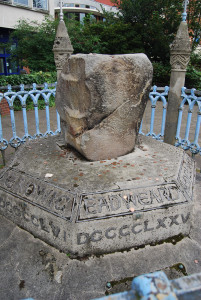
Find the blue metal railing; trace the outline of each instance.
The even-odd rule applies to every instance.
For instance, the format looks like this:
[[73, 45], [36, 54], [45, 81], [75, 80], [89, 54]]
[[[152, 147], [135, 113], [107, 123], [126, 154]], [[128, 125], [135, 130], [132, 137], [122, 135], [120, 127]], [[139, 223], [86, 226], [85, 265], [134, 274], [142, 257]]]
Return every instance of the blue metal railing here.
[[[12, 136], [10, 140], [6, 140], [3, 136], [2, 122], [0, 113], [0, 150], [2, 151], [6, 149], [9, 145], [14, 148], [17, 148], [28, 139], [33, 139], [50, 135], [56, 135], [61, 131], [60, 126], [60, 116], [56, 110], [57, 118], [57, 129], [53, 132], [50, 127], [49, 101], [51, 96], [55, 97], [56, 89], [56, 83], [49, 85], [45, 83], [40, 91], [34, 83], [29, 91], [24, 89], [24, 84], [20, 85], [20, 91], [16, 92], [12, 91], [11, 85], [9, 85], [6, 92], [0, 94], [0, 103], [4, 97], [9, 104], [12, 130]], [[201, 148], [198, 141], [201, 121], [201, 92], [194, 90], [196, 89], [188, 90], [182, 87], [181, 96], [181, 104], [179, 109], [177, 130], [176, 137], [176, 146], [181, 147], [185, 150], [189, 150], [194, 154], [199, 153], [201, 156]], [[158, 88], [157, 86], [153, 86], [149, 95], [149, 99], [151, 104], [150, 121], [150, 126], [147, 133], [143, 132], [143, 120], [140, 127], [139, 133], [144, 135], [153, 137], [155, 139], [162, 141], [164, 136], [168, 94], [169, 90], [169, 87]], [[19, 137], [16, 132], [15, 116], [14, 107], [14, 102], [16, 99], [20, 100], [22, 111], [24, 127], [24, 133], [23, 137]], [[36, 132], [32, 135], [29, 134], [27, 118], [27, 113], [26, 106], [28, 97], [30, 97], [34, 106], [35, 122]], [[38, 102], [40, 98], [45, 102], [46, 124], [46, 129], [45, 133], [41, 133], [39, 127], [39, 121]], [[161, 132], [154, 132], [154, 128], [157, 110], [157, 104], [158, 102], [162, 103], [162, 116], [160, 126], [156, 126]], [[193, 119], [195, 121], [192, 117], [192, 113], [196, 110], [197, 105], [197, 117], [194, 135], [194, 140], [190, 142], [189, 134]], [[181, 134], [182, 122], [184, 114], [183, 113], [188, 105], [188, 113], [185, 128], [185, 134], [184, 138], [181, 138]]]
[[[4, 94], [0, 93], [0, 103], [4, 97], [8, 103], [10, 111], [11, 122], [12, 130], [12, 137], [9, 141], [3, 138], [3, 131], [2, 127], [1, 114], [0, 117], [0, 151], [5, 150], [9, 145], [14, 148], [17, 148], [28, 139], [34, 139], [38, 137], [44, 137], [48, 135], [56, 135], [61, 131], [60, 126], [60, 116], [56, 110], [57, 118], [57, 128], [55, 132], [51, 131], [50, 127], [49, 104], [49, 100], [51, 95], [55, 98], [56, 88], [56, 82], [54, 85], [50, 84], [54, 87], [51, 90], [46, 82], [44, 85], [42, 90], [37, 89], [37, 85], [34, 83], [31, 90], [29, 91], [24, 90], [24, 86], [22, 83], [20, 86], [20, 91], [16, 92], [13, 92], [11, 87], [12, 86], [8, 85], [7, 90]], [[16, 129], [14, 107], [14, 101], [19, 98], [22, 108], [24, 127], [24, 136], [22, 137], [17, 136]], [[28, 97], [30, 97], [33, 102], [35, 115], [35, 120], [36, 132], [34, 135], [30, 135], [28, 130], [27, 113], [26, 106]], [[46, 113], [46, 121], [47, 129], [45, 133], [41, 133], [39, 127], [38, 101], [40, 97], [44, 100]]]
[[[195, 94], [196, 90], [195, 89], [191, 89], [191, 94], [189, 95], [186, 94], [186, 87], [182, 88], [182, 92], [181, 97], [182, 95], [182, 101], [180, 105], [178, 119], [177, 130], [176, 137], [177, 141], [176, 146], [180, 146], [185, 150], [189, 150], [193, 153], [195, 154], [200, 153], [201, 155], [201, 148], [198, 142], [200, 128], [201, 118], [201, 92], [199, 97], [198, 98]], [[195, 109], [196, 104], [198, 107], [196, 125], [194, 137], [194, 141], [191, 143], [189, 139], [189, 135], [193, 110], [195, 110]], [[180, 135], [182, 119], [184, 106], [186, 104], [188, 104], [188, 108], [189, 107], [187, 120], [184, 139], [181, 139]]]
[[[165, 88], [161, 88], [161, 93], [158, 89], [157, 91], [157, 86], [153, 86], [152, 90], [149, 95], [149, 98], [151, 102], [151, 113], [150, 130], [146, 135], [146, 136], [151, 136], [156, 139], [159, 140], [161, 140], [162, 139], [164, 135], [165, 125], [166, 116], [167, 104], [167, 100], [169, 89], [168, 85], [167, 87], [166, 85]], [[158, 101], [161, 100], [163, 104], [163, 110], [161, 126], [161, 132], [157, 134], [153, 132], [154, 128], [155, 114], [157, 101]], [[143, 120], [142, 120], [140, 128], [139, 133], [145, 135], [143, 132], [142, 133], [142, 128]]]
[[136, 277], [132, 280], [131, 289], [128, 291], [121, 292], [116, 294], [111, 294], [107, 296], [100, 298], [92, 299], [95, 300], [154, 300], [158, 299], [171, 300], [177, 300], [181, 299], [192, 300], [200, 299], [201, 291], [201, 273], [191, 275], [178, 278], [177, 279], [169, 280], [165, 273], [162, 271], [157, 271], [157, 272], [145, 274]]

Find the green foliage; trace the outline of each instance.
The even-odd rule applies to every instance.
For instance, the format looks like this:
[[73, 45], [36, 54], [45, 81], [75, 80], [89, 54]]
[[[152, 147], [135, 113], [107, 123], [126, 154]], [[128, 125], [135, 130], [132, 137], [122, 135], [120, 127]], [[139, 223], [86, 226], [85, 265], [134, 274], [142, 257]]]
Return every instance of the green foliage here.
[[201, 36], [201, 1], [199, 0], [190, 0], [189, 2], [188, 9], [188, 13], [187, 17], [189, 30], [190, 32], [190, 36], [192, 37], [193, 41], [192, 47], [193, 49], [194, 50], [200, 42]]
[[[13, 106], [15, 111], [20, 111], [22, 110], [22, 106], [20, 100], [18, 98], [14, 100]], [[34, 109], [34, 105], [32, 100], [31, 97], [28, 97], [26, 101], [26, 109], [27, 111], [32, 110]], [[45, 102], [43, 98], [41, 96], [38, 100], [38, 109], [42, 110], [45, 109]], [[49, 107], [55, 107], [55, 100], [54, 96], [51, 95], [49, 99]]]
[[201, 53], [197, 54], [199, 53], [192, 53], [191, 55], [190, 64], [188, 64], [192, 66], [198, 71], [200, 71], [201, 69]]
[[19, 21], [15, 31], [11, 34], [11, 38], [10, 42], [11, 44], [13, 40], [17, 40], [17, 48], [12, 50], [12, 59], [21, 59], [23, 66], [28, 66], [31, 71], [55, 71], [54, 58], [52, 50], [53, 45], [55, 37], [57, 21], [54, 21], [48, 18], [46, 18], [41, 24], [34, 22], [29, 22], [25, 20], [21, 20]]
[[[0, 76], [0, 87], [2, 86], [6, 86], [9, 84], [12, 86], [19, 86], [20, 84], [29, 85], [34, 84], [32, 83], [41, 84], [48, 83], [52, 83], [56, 82], [57, 78], [57, 76], [56, 72], [44, 72], [40, 71], [40, 72], [30, 74], [22, 75], [20, 75]], [[26, 106], [27, 110], [30, 110], [34, 108], [32, 98], [28, 97], [26, 102]], [[22, 107], [19, 99], [17, 97], [14, 102], [14, 110], [18, 111], [22, 109]], [[38, 105], [39, 109], [43, 109], [45, 108], [45, 104], [44, 100], [40, 97], [38, 101]], [[49, 104], [50, 108], [55, 106], [55, 99], [52, 95], [51, 97], [50, 95]], [[1, 92], [6, 92], [6, 89], [4, 90], [1, 89]]]
[[201, 71], [197, 71], [195, 68], [190, 65], [189, 67], [188, 65], [186, 76], [185, 82], [185, 86], [190, 89], [193, 88], [198, 89], [196, 90], [201, 90]]
[[201, 54], [198, 54], [192, 53], [189, 64], [187, 70], [185, 82], [185, 86], [190, 89], [193, 88], [198, 89], [196, 90], [201, 90]]
[[101, 47], [100, 43], [100, 39], [97, 33], [95, 33], [90, 30], [91, 24], [93, 24], [93, 21], [89, 19], [89, 21], [86, 17], [83, 24], [77, 21], [72, 19], [70, 20], [65, 19], [65, 21], [71, 41], [72, 44], [74, 49], [74, 53], [100, 53], [100, 47]]
[[[198, 90], [201, 90], [201, 55], [196, 54], [192, 54], [191, 57], [190, 62], [187, 69], [185, 82], [185, 86], [189, 89], [194, 88]], [[171, 69], [170, 64], [164, 64], [160, 62], [153, 62], [153, 70], [154, 68], [153, 77], [153, 84], [162, 87], [166, 85], [169, 85], [170, 79], [170, 75]]]
[[169, 86], [170, 78], [171, 67], [170, 64], [168, 64], [164, 65], [163, 63], [159, 62], [154, 62], [153, 65], [153, 85], [155, 85], [159, 87]]
[[120, 0], [113, 0], [119, 8], [121, 13], [121, 18], [124, 23], [131, 24], [134, 31], [138, 32], [141, 37], [143, 45], [145, 52], [152, 61], [161, 61], [166, 64], [169, 60], [169, 45], [173, 40], [181, 19], [180, 12], [181, 14], [183, 0]]
[[57, 81], [57, 76], [56, 71], [54, 72], [45, 72], [39, 71], [41, 72], [30, 73], [32, 74], [17, 75], [13, 75], [7, 76], [1, 75], [0, 78], [0, 87], [2, 86], [6, 86], [9, 84], [13, 86], [17, 86], [21, 84], [27, 85], [35, 83], [37, 84], [52, 83]]
[[[85, 17], [83, 24], [73, 19], [65, 20], [70, 38], [74, 49], [74, 53], [92, 53], [113, 54], [136, 53], [142, 52], [148, 55], [154, 66], [154, 75], [153, 84], [160, 86], [169, 85], [170, 72], [169, 57], [170, 53], [169, 46], [173, 40], [178, 28], [183, 10], [183, 0], [112, 0], [121, 9], [117, 16], [104, 10], [105, 22], [100, 22], [96, 23], [90, 14]], [[38, 71], [55, 70], [55, 66], [52, 49], [55, 37], [56, 27], [59, 22], [46, 18], [42, 24], [38, 24], [34, 22], [30, 23], [24, 20], [19, 22], [12, 37], [18, 40], [18, 45], [17, 50], [13, 49], [13, 55], [18, 59], [23, 60], [23, 65], [28, 65], [32, 72], [37, 71], [32, 82], [31, 75], [0, 77], [0, 85], [19, 85], [22, 81], [25, 85], [33, 82], [40, 83], [56, 81], [56, 72], [52, 78], [52, 73], [45, 73], [46, 78]], [[193, 38], [193, 47], [197, 46], [201, 29], [200, 19], [201, 13], [201, 1], [191, 0], [189, 6], [188, 19], [190, 34]], [[200, 78], [201, 60], [198, 56], [193, 55], [187, 72], [186, 85], [188, 87], [200, 88]]]

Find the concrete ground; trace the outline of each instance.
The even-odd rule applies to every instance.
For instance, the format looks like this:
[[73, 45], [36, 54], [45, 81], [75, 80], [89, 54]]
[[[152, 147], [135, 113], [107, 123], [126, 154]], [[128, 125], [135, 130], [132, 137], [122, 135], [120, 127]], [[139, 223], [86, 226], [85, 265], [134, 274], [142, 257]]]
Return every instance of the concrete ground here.
[[[132, 278], [141, 274], [158, 270], [164, 270], [170, 279], [177, 277], [191, 274], [201, 272], [201, 204], [200, 200], [201, 188], [201, 174], [197, 171], [196, 182], [196, 191], [194, 211], [194, 222], [189, 236], [179, 240], [171, 240], [165, 243], [152, 246], [151, 245], [126, 251], [103, 255], [99, 257], [93, 256], [80, 259], [71, 259], [67, 253], [63, 253], [43, 242], [3, 217], [0, 218], [0, 299], [4, 300], [17, 300], [31, 297], [38, 300], [48, 299], [63, 300], [92, 299], [123, 290], [128, 289]], [[17, 132], [19, 136], [23, 136], [23, 127], [21, 123], [21, 116], [19, 112], [16, 117]], [[2, 119], [5, 138], [9, 137], [9, 120], [9, 116]], [[10, 148], [6, 151], [6, 159], [12, 158], [15, 151]], [[197, 169], [201, 169], [201, 160], [199, 155], [196, 155]], [[40, 121], [44, 124], [40, 127], [45, 129], [45, 118], [40, 114]], [[52, 119], [52, 130], [53, 128], [55, 111], [51, 109]], [[28, 127], [34, 132], [34, 120]], [[106, 285], [108, 282], [112, 283], [112, 289], [108, 290]], [[143, 124], [148, 127], [148, 121]]]

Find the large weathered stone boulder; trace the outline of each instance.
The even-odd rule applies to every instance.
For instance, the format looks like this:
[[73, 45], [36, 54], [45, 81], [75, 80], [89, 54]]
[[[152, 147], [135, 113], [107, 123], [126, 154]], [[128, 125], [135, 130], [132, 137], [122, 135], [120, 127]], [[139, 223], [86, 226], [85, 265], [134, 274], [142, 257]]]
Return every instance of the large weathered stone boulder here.
[[134, 148], [139, 128], [148, 97], [149, 92], [152, 80], [152, 66], [146, 55], [142, 54], [110, 55], [88, 54], [77, 54], [70, 57], [64, 66], [58, 81], [56, 97], [56, 106], [61, 116], [66, 142], [75, 148], [89, 160], [99, 160], [117, 157], [131, 152]]

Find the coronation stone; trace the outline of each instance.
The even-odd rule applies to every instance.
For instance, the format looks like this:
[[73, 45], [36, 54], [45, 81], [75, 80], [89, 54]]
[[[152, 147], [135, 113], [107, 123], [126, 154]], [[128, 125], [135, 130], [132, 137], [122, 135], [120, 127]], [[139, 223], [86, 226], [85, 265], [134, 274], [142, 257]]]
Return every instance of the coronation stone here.
[[121, 156], [131, 152], [135, 146], [139, 128], [147, 101], [152, 80], [152, 64], [144, 54], [106, 55], [90, 54], [92, 55], [79, 54], [70, 56], [64, 67], [58, 81], [56, 97], [56, 105], [63, 122], [63, 129], [65, 136], [65, 141], [77, 150], [89, 160], [93, 161]]

